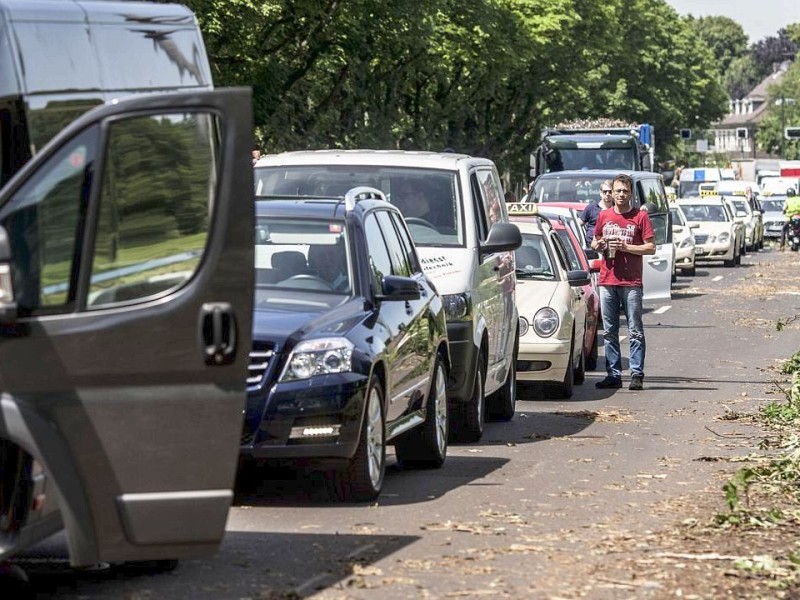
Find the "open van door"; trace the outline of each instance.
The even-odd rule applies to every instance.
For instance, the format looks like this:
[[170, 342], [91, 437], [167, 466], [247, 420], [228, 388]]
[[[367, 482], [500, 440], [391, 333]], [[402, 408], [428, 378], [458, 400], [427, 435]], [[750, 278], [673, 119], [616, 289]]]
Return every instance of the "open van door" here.
[[142, 95], [97, 108], [79, 118], [57, 135], [0, 191], [0, 467], [4, 494], [0, 494], [0, 558], [10, 556], [63, 525], [74, 566], [106, 561], [174, 559], [213, 552], [221, 540], [232, 495], [244, 409], [253, 306], [254, 224], [251, 93], [247, 89]]

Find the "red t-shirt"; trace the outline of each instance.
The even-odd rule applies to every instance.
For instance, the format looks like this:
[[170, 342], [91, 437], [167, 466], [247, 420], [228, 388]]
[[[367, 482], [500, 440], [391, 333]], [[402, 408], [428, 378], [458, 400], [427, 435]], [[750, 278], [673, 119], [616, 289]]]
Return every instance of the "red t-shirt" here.
[[[633, 208], [625, 214], [618, 214], [613, 207], [599, 213], [595, 229], [595, 236], [604, 238], [615, 237], [622, 239], [628, 244], [639, 245], [643, 244], [646, 239], [653, 238], [654, 234], [648, 214], [637, 208]], [[599, 285], [642, 287], [643, 256], [617, 250], [614, 259], [608, 258], [607, 253], [601, 267]]]

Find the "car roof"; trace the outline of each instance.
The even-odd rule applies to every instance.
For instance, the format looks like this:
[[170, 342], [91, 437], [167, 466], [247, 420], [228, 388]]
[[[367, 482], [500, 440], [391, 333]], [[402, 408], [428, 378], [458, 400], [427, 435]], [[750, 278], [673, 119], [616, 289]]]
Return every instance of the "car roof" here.
[[538, 177], [536, 181], [551, 179], [567, 178], [571, 179], [585, 177], [612, 179], [619, 175], [627, 175], [631, 177], [635, 180], [640, 179], [645, 179], [662, 178], [660, 174], [650, 171], [614, 170], [587, 169], [585, 170], [573, 170], [555, 171], [543, 174]]
[[716, 196], [709, 195], [705, 196], [688, 198], [681, 198], [677, 199], [678, 205], [722, 205], [724, 201], [721, 196]]
[[263, 156], [255, 163], [255, 168], [277, 166], [322, 165], [339, 164], [343, 165], [394, 166], [416, 168], [429, 168], [445, 170], [457, 170], [461, 164], [491, 166], [495, 164], [489, 159], [451, 152], [439, 152], [358, 149], [356, 150], [323, 150], [287, 152]]
[[[318, 198], [310, 199], [294, 198], [292, 199], [282, 199], [256, 200], [256, 216], [293, 217], [308, 219], [331, 220], [344, 220], [346, 215], [344, 198]], [[373, 207], [388, 207], [396, 211], [398, 210], [389, 203], [379, 200], [358, 200], [356, 204], [356, 210], [367, 210]]]
[[510, 222], [516, 224], [522, 233], [535, 234], [544, 234], [544, 229], [541, 218], [530, 216], [517, 216], [509, 219]]

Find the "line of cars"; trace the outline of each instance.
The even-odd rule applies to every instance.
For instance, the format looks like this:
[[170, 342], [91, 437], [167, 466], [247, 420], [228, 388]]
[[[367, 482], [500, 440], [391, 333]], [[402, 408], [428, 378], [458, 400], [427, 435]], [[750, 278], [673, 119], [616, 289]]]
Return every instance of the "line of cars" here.
[[293, 152], [263, 157], [254, 165], [257, 214], [256, 239], [256, 301], [247, 406], [239, 453], [245, 465], [272, 459], [291, 459], [324, 470], [338, 498], [365, 502], [379, 496], [386, 467], [386, 447], [393, 444], [399, 464], [409, 467], [439, 467], [444, 463], [449, 439], [471, 443], [482, 437], [485, 419], [508, 420], [514, 416], [517, 391], [516, 355], [521, 331], [514, 295], [516, 283], [512, 251], [522, 244], [519, 228], [509, 223], [498, 172], [490, 160], [452, 153], [365, 151]]
[[596, 283], [597, 271], [583, 247], [582, 227], [573, 208], [550, 207], [540, 213], [536, 204], [506, 204], [497, 170], [490, 160], [452, 153], [356, 150], [291, 152], [263, 157], [254, 165], [257, 222], [255, 311], [247, 406], [240, 447], [241, 471], [248, 479], [270, 477], [259, 465], [285, 459], [324, 471], [334, 493], [342, 500], [369, 501], [380, 494], [386, 467], [386, 448], [392, 444], [400, 466], [435, 468], [445, 463], [448, 441], [471, 443], [481, 439], [486, 419], [509, 421], [514, 415], [518, 383], [542, 382], [549, 396], [567, 398], [597, 364], [600, 306]]

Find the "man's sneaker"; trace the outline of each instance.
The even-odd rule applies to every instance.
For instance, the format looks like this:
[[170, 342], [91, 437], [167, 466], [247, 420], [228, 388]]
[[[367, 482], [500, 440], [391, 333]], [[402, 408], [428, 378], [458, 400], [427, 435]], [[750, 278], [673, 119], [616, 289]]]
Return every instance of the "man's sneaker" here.
[[611, 376], [607, 376], [607, 377], [600, 381], [595, 384], [595, 387], [599, 389], [618, 389], [622, 387], [622, 382], [621, 378]]
[[629, 388], [631, 390], [643, 390], [643, 375], [633, 374], [631, 377]]

